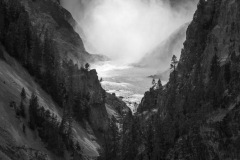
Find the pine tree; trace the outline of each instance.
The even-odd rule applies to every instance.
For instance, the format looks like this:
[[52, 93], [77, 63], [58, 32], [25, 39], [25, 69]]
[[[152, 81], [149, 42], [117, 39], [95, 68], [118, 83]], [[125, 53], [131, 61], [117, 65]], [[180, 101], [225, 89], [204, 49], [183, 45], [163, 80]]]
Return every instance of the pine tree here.
[[25, 101], [26, 97], [26, 93], [25, 88], [22, 88], [21, 95], [21, 100], [24, 101]]
[[87, 63], [85, 64], [85, 68], [87, 71], [91, 68], [90, 67], [89, 63]]
[[163, 89], [162, 83], [160, 78], [158, 81], [158, 89], [161, 90]]
[[152, 85], [155, 86], [156, 82], [154, 78], [152, 81]]
[[26, 115], [25, 114], [25, 107], [24, 103], [26, 98], [26, 93], [24, 88], [23, 87], [20, 96], [21, 94], [21, 100], [19, 108], [20, 109], [20, 113], [19, 113], [24, 119]]
[[30, 100], [29, 111], [29, 124], [30, 128], [34, 130], [36, 128], [37, 116], [37, 111], [39, 107], [38, 100], [38, 98], [33, 92]]
[[176, 74], [176, 67], [178, 63], [178, 62], [177, 58], [174, 54], [171, 61], [170, 69], [173, 69], [173, 73], [174, 77], [173, 76], [174, 80], [174, 84], [176, 81], [176, 77], [177, 79]]

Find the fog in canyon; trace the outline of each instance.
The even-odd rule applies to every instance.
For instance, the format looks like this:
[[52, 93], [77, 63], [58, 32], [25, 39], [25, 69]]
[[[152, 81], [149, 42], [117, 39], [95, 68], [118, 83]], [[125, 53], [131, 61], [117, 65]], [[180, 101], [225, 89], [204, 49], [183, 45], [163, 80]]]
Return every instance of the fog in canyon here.
[[77, 32], [81, 35], [85, 42], [86, 49], [91, 53], [96, 53], [105, 55], [117, 62], [127, 64], [137, 62], [147, 53], [152, 51], [173, 32], [183, 24], [190, 21], [196, 8], [196, 1], [190, 0], [171, 1], [165, 0], [62, 0], [62, 5], [69, 10], [78, 24], [75, 27]]
[[[184, 25], [192, 20], [194, 12], [196, 9], [198, 0], [61, 0], [62, 6], [68, 10], [76, 21], [75, 29], [83, 39], [86, 50], [90, 53], [95, 54], [101, 54], [109, 57], [111, 61], [96, 65], [93, 64], [92, 67], [97, 69], [99, 76], [105, 80], [102, 83], [103, 87], [107, 90], [125, 98], [125, 101], [135, 102], [139, 102], [143, 94], [151, 85], [151, 79], [147, 77], [160, 71], [164, 71], [169, 68], [170, 58], [174, 53], [179, 58], [182, 46], [185, 39], [185, 33], [176, 33], [177, 31], [186, 32], [186, 27], [182, 29]], [[130, 64], [136, 64], [141, 67], [134, 67]], [[154, 62], [154, 66], [151, 66], [151, 61]]]

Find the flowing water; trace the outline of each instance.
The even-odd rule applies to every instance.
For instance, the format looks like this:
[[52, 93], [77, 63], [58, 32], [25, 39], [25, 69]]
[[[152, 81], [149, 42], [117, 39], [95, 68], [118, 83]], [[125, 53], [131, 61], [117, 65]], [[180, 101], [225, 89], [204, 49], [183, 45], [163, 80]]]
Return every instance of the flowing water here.
[[103, 80], [101, 83], [103, 88], [109, 93], [115, 93], [117, 97], [119, 97], [131, 108], [133, 112], [135, 112], [138, 105], [141, 101], [142, 97], [143, 97], [145, 92], [149, 90], [149, 89], [152, 85], [152, 78], [149, 78], [149, 76], [155, 74], [157, 70], [146, 68], [142, 68], [126, 65], [118, 65], [113, 62], [109, 61], [101, 63], [99, 63], [92, 66], [92, 68], [96, 68], [99, 78], [102, 78]]

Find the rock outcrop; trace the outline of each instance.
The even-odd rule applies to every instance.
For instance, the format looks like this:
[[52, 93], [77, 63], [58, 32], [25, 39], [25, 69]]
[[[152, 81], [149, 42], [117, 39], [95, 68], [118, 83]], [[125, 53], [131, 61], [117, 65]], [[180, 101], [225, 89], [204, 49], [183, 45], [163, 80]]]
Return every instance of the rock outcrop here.
[[144, 56], [136, 65], [142, 67], [148, 67], [155, 68], [158, 70], [164, 71], [167, 69], [163, 67], [169, 66], [168, 64], [170, 63], [171, 59], [174, 54], [178, 57], [179, 57], [181, 50], [183, 46], [183, 42], [185, 41], [186, 37], [186, 31], [189, 24], [188, 22], [180, 27], [165, 40], [160, 44], [150, 53]]
[[[239, 132], [239, 114], [239, 58], [240, 52], [239, 48], [240, 12], [240, 2], [236, 0], [200, 0], [192, 21], [187, 30], [186, 39], [177, 68], [170, 75], [170, 79], [163, 89], [158, 91], [147, 92], [140, 106], [138, 114], [141, 115], [150, 105], [146, 101], [156, 105], [149, 108], [157, 108], [158, 112], [152, 116], [156, 119], [157, 126], [155, 124], [156, 137], [153, 152], [149, 153], [149, 151], [145, 150], [146, 154], [150, 154], [153, 159], [205, 159], [209, 160], [218, 159], [239, 159], [239, 141], [240, 137]], [[147, 119], [142, 119], [146, 123], [152, 123]], [[150, 97], [150, 94], [155, 92], [159, 92]], [[158, 93], [158, 98], [155, 97]]]
[[[10, 156], [16, 147], [26, 144], [27, 148], [38, 151], [40, 155], [45, 154], [50, 155], [49, 159], [70, 159], [69, 150], [69, 146], [60, 147], [62, 144], [57, 147], [46, 148], [43, 143], [49, 146], [46, 137], [49, 132], [42, 132], [43, 127], [41, 123], [34, 129], [30, 129], [29, 121], [28, 103], [26, 103], [26, 113], [27, 117], [16, 119], [10, 117], [15, 114], [9, 108], [8, 103], [14, 101], [14, 105], [20, 101], [20, 91], [24, 87], [27, 93], [27, 102], [30, 98], [31, 93], [35, 93], [39, 101], [36, 112], [42, 111], [52, 117], [56, 123], [55, 136], [50, 136], [51, 138], [58, 137], [57, 143], [67, 137], [63, 136], [68, 124], [72, 140], [65, 140], [65, 143], [72, 143], [74, 152], [75, 152], [73, 159], [78, 159], [80, 155], [88, 159], [93, 159], [99, 156], [99, 151], [101, 148], [101, 140], [109, 125], [109, 119], [107, 110], [105, 106], [106, 102], [106, 94], [99, 81], [96, 70], [90, 70], [88, 65], [84, 66], [87, 62], [91, 62], [99, 58], [105, 58], [97, 55], [91, 55], [85, 51], [82, 41], [71, 25], [74, 21], [68, 11], [61, 7], [58, 1], [50, 0], [22, 0], [18, 1], [12, 0], [4, 0], [0, 2], [0, 22], [2, 22], [0, 26], [0, 42], [2, 43], [0, 47], [0, 58], [1, 72], [0, 109], [4, 111], [0, 118], [7, 118], [6, 123], [9, 127], [4, 128], [10, 136], [18, 141], [4, 147], [0, 142], [0, 151], [10, 159], [16, 158]], [[57, 148], [62, 151], [57, 153], [52, 151]], [[20, 156], [17, 154], [14, 156], [24, 159], [28, 159]], [[31, 135], [23, 136], [25, 131]], [[35, 118], [41, 114], [38, 112]], [[46, 117], [45, 123], [49, 123]], [[4, 151], [10, 146], [10, 150]], [[80, 148], [81, 152], [75, 149]], [[63, 125], [63, 130], [59, 129]], [[75, 144], [80, 144], [76, 148]], [[0, 135], [3, 140], [5, 137]], [[34, 137], [37, 142], [34, 143]], [[25, 124], [24, 130], [22, 125]], [[33, 157], [36, 159], [41, 157]], [[22, 153], [21, 149], [18, 150]]]

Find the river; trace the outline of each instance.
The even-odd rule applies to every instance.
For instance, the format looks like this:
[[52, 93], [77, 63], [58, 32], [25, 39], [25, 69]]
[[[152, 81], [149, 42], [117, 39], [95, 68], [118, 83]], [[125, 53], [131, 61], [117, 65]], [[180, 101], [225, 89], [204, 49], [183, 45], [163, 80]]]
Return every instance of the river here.
[[101, 77], [103, 80], [101, 83], [102, 87], [109, 93], [115, 93], [117, 97], [121, 98], [130, 108], [133, 112], [135, 112], [139, 103], [140, 103], [142, 98], [143, 98], [145, 92], [149, 90], [149, 89], [152, 85], [152, 78], [149, 78], [150, 75], [154, 75], [156, 72], [156, 70], [148, 68], [144, 68], [136, 67], [129, 65], [120, 65], [115, 63], [111, 61], [108, 61], [104, 62], [92, 65], [91, 68], [95, 68], [97, 71], [100, 80]]

